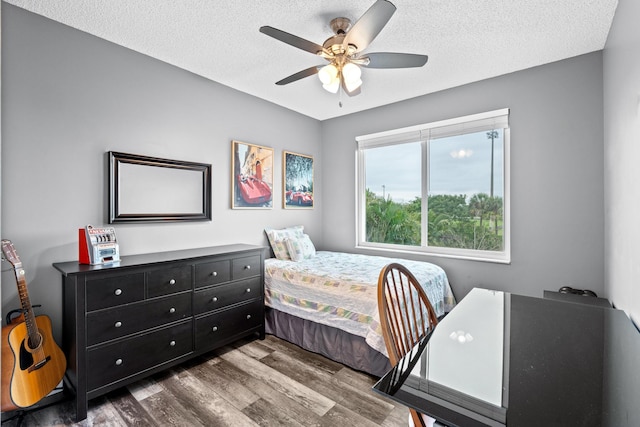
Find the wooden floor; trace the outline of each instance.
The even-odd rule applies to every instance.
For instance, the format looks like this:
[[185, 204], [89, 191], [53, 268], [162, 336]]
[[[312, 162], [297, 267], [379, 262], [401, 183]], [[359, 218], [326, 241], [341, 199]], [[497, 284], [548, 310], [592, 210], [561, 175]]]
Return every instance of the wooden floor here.
[[[91, 426], [332, 426], [407, 426], [408, 409], [384, 398], [370, 390], [376, 379], [267, 334], [266, 340], [242, 341], [131, 385], [89, 402], [88, 418], [77, 424], [72, 423], [73, 409], [71, 402], [64, 402], [25, 414], [21, 426], [51, 426], [68, 425]], [[3, 427], [14, 427], [19, 424], [17, 418], [3, 423]]]

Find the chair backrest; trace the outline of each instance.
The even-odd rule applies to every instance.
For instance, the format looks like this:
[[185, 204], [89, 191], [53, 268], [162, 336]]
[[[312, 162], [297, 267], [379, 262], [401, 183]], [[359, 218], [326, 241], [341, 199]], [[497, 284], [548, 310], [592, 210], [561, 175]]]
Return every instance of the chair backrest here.
[[413, 274], [404, 265], [393, 263], [386, 266], [381, 270], [378, 281], [378, 305], [380, 322], [386, 346], [391, 364], [394, 365], [420, 341], [423, 337], [427, 335], [438, 322], [435, 312], [425, 292]]
[[[391, 365], [396, 365], [401, 358], [413, 348], [438, 322], [435, 312], [425, 292], [416, 278], [406, 267], [397, 263], [390, 263], [381, 270], [378, 281], [378, 305], [380, 322]], [[414, 426], [426, 427], [428, 425], [433, 425], [434, 420], [419, 413], [412, 409], [409, 409], [411, 420]]]

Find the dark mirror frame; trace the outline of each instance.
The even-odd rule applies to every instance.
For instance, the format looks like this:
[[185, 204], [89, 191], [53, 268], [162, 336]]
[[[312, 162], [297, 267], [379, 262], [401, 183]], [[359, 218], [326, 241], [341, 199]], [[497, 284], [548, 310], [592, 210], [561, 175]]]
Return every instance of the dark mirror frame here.
[[[176, 221], [211, 221], [211, 165], [207, 164], [159, 158], [109, 151], [109, 223], [130, 223]], [[202, 211], [184, 213], [176, 206], [176, 212], [155, 212], [151, 213], [137, 212], [124, 212], [119, 204], [126, 184], [121, 181], [121, 164], [128, 164], [161, 168], [177, 169], [187, 171], [200, 172], [202, 176], [202, 195], [199, 188], [193, 196], [194, 200], [201, 197]], [[171, 197], [170, 191], [164, 195]], [[186, 191], [189, 189], [180, 189]]]

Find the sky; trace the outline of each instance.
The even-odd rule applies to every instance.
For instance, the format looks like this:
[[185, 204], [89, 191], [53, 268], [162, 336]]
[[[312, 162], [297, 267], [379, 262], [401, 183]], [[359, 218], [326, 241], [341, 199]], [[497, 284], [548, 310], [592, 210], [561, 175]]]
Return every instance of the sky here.
[[[469, 197], [480, 192], [490, 194], [491, 180], [491, 141], [487, 136], [487, 131], [459, 136], [430, 140], [430, 195], [450, 194], [454, 195], [465, 194]], [[390, 197], [397, 202], [408, 202], [421, 195], [421, 151], [420, 142], [376, 148], [367, 150], [365, 155], [366, 167], [366, 188], [380, 196]], [[499, 136], [494, 141], [494, 195], [503, 197], [503, 131], [499, 130]]]

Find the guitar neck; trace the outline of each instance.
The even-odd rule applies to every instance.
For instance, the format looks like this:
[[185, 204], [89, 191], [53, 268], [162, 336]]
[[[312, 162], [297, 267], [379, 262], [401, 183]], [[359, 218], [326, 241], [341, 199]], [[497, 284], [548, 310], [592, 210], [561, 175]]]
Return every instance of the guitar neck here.
[[29, 346], [33, 349], [40, 345], [40, 337], [31, 304], [29, 299], [24, 269], [22, 268], [22, 264], [11, 241], [3, 238], [1, 241], [2, 252], [5, 258], [14, 268], [22, 310], [27, 328]]
[[31, 303], [29, 298], [25, 276], [25, 272], [20, 263], [16, 265], [14, 268], [21, 305], [24, 316], [30, 343], [32, 347], [39, 345], [39, 336]]

